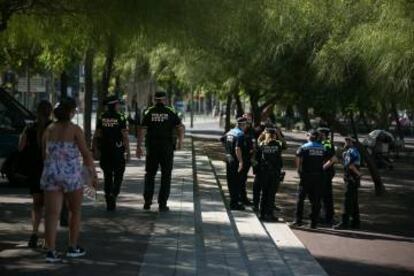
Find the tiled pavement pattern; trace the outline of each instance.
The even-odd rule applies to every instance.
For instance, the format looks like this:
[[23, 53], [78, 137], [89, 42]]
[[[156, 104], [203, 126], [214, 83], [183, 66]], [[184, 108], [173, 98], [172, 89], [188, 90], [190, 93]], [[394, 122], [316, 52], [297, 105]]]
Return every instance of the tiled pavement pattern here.
[[[31, 199], [25, 190], [12, 187], [2, 187], [0, 198], [0, 275], [164, 275], [287, 275], [326, 275], [326, 274], [285, 223], [261, 223], [251, 209], [244, 211], [229, 211], [224, 201], [227, 192], [224, 163], [211, 162], [206, 156], [200, 155], [195, 156], [191, 141], [186, 139], [184, 149], [175, 153], [174, 167], [170, 198], [168, 202], [171, 211], [159, 214], [155, 196], [151, 211], [144, 211], [142, 194], [144, 181], [144, 161], [135, 159], [127, 165], [124, 181], [116, 212], [106, 212], [101, 191], [97, 202], [85, 201], [83, 211], [81, 243], [88, 251], [87, 257], [72, 260], [65, 257], [63, 264], [45, 264], [42, 250], [30, 250], [26, 245], [30, 233], [29, 214], [31, 206]], [[64, 251], [67, 240], [67, 230], [59, 228], [58, 249]], [[155, 180], [159, 184], [159, 174]]]
[[207, 156], [195, 155], [188, 151], [176, 153], [171, 194], [169, 204], [171, 212], [160, 214], [154, 224], [154, 228], [140, 271], [140, 275], [315, 275], [327, 275], [321, 267], [300, 242], [285, 223], [270, 223], [262, 224], [251, 210], [241, 211], [229, 211], [223, 199], [227, 192], [225, 180], [225, 168], [222, 162], [211, 163]]

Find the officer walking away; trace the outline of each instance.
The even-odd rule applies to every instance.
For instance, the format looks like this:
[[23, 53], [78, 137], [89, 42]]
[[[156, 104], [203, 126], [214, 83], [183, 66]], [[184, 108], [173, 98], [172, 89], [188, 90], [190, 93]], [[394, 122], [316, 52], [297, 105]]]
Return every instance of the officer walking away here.
[[308, 142], [303, 145], [297, 150], [296, 157], [296, 165], [300, 179], [298, 191], [298, 195], [295, 221], [290, 225], [295, 226], [300, 226], [304, 223], [302, 221], [303, 216], [304, 200], [308, 197], [310, 201], [312, 210], [310, 227], [313, 229], [317, 228], [320, 208], [320, 198], [322, 190], [324, 177], [324, 169], [326, 169], [332, 164], [333, 160], [329, 159], [327, 162], [327, 151], [318, 140], [318, 132], [315, 130], [310, 130], [307, 135], [308, 137]]
[[270, 127], [265, 129], [264, 136], [264, 140], [259, 145], [256, 154], [256, 159], [258, 163], [258, 170], [256, 171], [257, 181], [255, 184], [260, 186], [261, 195], [260, 206], [260, 219], [269, 222], [278, 221], [278, 218], [273, 215], [275, 196], [275, 192], [280, 184], [281, 170], [283, 165], [282, 158], [282, 151], [285, 147], [284, 143], [278, 136], [276, 128]]
[[327, 159], [326, 161], [332, 158], [333, 162], [325, 171], [324, 178], [324, 182], [321, 201], [323, 208], [325, 216], [325, 222], [327, 225], [332, 227], [334, 223], [334, 207], [332, 185], [332, 180], [335, 174], [335, 170], [334, 165], [337, 161], [335, 154], [335, 148], [330, 139], [329, 140], [330, 128], [322, 127], [317, 129], [319, 133], [321, 143], [325, 148], [327, 152]]
[[123, 179], [125, 169], [126, 161], [130, 159], [130, 151], [126, 116], [120, 112], [120, 100], [115, 96], [111, 96], [106, 99], [105, 103], [108, 109], [102, 114], [98, 120], [95, 135], [93, 141], [98, 144], [92, 148], [98, 148], [100, 152], [100, 167], [102, 168], [104, 176], [104, 189], [106, 202], [108, 211], [112, 211], [116, 209], [116, 200], [120, 190]]
[[221, 140], [225, 146], [226, 154], [226, 164], [227, 180], [230, 197], [230, 210], [246, 210], [242, 202], [241, 194], [242, 192], [242, 173], [244, 165], [244, 161], [247, 157], [242, 154], [246, 154], [245, 131], [247, 127], [247, 119], [240, 116], [237, 120], [237, 125], [223, 136]]
[[144, 209], [148, 211], [151, 207], [154, 191], [154, 181], [159, 165], [161, 168], [161, 184], [158, 196], [159, 212], [168, 211], [167, 201], [170, 193], [171, 175], [173, 164], [174, 140], [174, 131], [177, 130], [177, 136], [178, 140], [176, 146], [177, 150], [181, 149], [184, 133], [184, 129], [180, 119], [174, 109], [166, 105], [167, 96], [165, 92], [156, 92], [154, 98], [155, 104], [147, 109], [144, 113], [141, 125], [138, 129], [137, 138], [137, 147], [136, 154], [139, 159], [143, 154], [142, 144], [145, 132], [146, 132], [145, 140], [146, 154], [144, 197]]
[[[346, 186], [345, 198], [344, 205], [344, 212], [342, 216], [342, 222], [338, 224], [335, 228], [338, 229], [346, 229], [350, 227], [354, 229], [360, 228], [360, 219], [358, 197], [358, 189], [360, 185], [361, 174], [360, 167], [361, 159], [360, 154], [358, 150], [355, 146], [355, 139], [346, 136], [345, 141], [345, 151], [343, 154], [344, 176], [344, 182]], [[349, 223], [350, 218], [353, 220]]]

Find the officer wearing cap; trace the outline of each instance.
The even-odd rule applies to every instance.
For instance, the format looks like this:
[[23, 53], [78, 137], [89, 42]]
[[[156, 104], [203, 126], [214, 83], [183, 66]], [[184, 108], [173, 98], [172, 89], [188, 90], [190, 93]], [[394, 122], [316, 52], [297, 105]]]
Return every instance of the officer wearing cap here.
[[108, 211], [116, 210], [116, 200], [120, 190], [125, 169], [126, 158], [128, 161], [130, 157], [130, 152], [128, 135], [127, 122], [126, 116], [120, 112], [120, 100], [115, 96], [110, 96], [105, 101], [107, 109], [99, 118], [97, 123], [96, 130], [93, 141], [97, 144], [92, 148], [98, 148], [100, 152], [100, 165], [103, 171], [104, 177], [104, 185], [105, 197]]
[[139, 159], [143, 156], [142, 144], [145, 132], [146, 132], [145, 140], [146, 154], [144, 197], [144, 209], [147, 210], [151, 209], [154, 191], [154, 181], [159, 165], [161, 168], [161, 184], [158, 196], [159, 212], [169, 211], [167, 203], [170, 194], [171, 174], [173, 166], [174, 138], [174, 131], [178, 132], [178, 140], [176, 148], [181, 149], [184, 131], [181, 121], [174, 109], [166, 105], [167, 98], [165, 92], [156, 92], [154, 96], [154, 105], [145, 110], [142, 121], [137, 134], [137, 149], [136, 154]]
[[[345, 151], [343, 154], [344, 180], [346, 187], [345, 197], [344, 204], [344, 209], [342, 217], [342, 221], [334, 228], [339, 229], [346, 229], [350, 227], [356, 229], [360, 228], [360, 217], [359, 212], [358, 193], [358, 189], [360, 185], [361, 173], [360, 169], [361, 157], [359, 152], [355, 145], [356, 140], [351, 137], [345, 137]], [[350, 222], [350, 218], [352, 221]]]
[[[258, 170], [256, 170], [256, 180], [254, 184], [259, 186], [259, 195], [256, 194], [254, 200], [257, 201], [261, 196], [260, 205], [260, 219], [264, 221], [277, 221], [278, 219], [273, 214], [275, 198], [275, 194], [279, 186], [281, 174], [281, 170], [283, 166], [282, 157], [282, 150], [286, 149], [286, 144], [280, 135], [277, 129], [271, 126], [266, 128], [260, 143], [257, 149], [256, 156]], [[255, 190], [257, 191], [257, 186]]]
[[334, 208], [332, 186], [332, 180], [335, 174], [334, 164], [337, 160], [335, 154], [335, 150], [334, 146], [329, 138], [330, 129], [325, 127], [321, 127], [317, 129], [319, 133], [319, 139], [321, 143], [325, 148], [327, 152], [327, 159], [326, 161], [332, 158], [333, 162], [329, 167], [324, 170], [324, 182], [321, 200], [325, 216], [325, 224], [332, 226], [334, 222]]
[[323, 145], [318, 140], [319, 133], [315, 130], [310, 130], [307, 135], [308, 137], [308, 142], [304, 144], [297, 150], [296, 157], [296, 165], [300, 179], [298, 194], [296, 214], [296, 218], [292, 225], [293, 226], [302, 226], [302, 222], [304, 203], [305, 198], [308, 196], [312, 209], [310, 227], [314, 229], [317, 225], [319, 216], [320, 206], [320, 198], [323, 185], [324, 174], [324, 170], [332, 164], [333, 160], [329, 159], [327, 162], [327, 152]]
[[221, 139], [225, 146], [226, 154], [226, 161], [227, 181], [230, 197], [230, 210], [245, 210], [244, 206], [241, 201], [242, 201], [241, 195], [242, 191], [241, 175], [244, 165], [244, 161], [247, 157], [242, 155], [246, 153], [245, 132], [247, 125], [247, 119], [242, 117], [237, 118], [237, 123], [236, 127], [232, 129], [224, 135]]

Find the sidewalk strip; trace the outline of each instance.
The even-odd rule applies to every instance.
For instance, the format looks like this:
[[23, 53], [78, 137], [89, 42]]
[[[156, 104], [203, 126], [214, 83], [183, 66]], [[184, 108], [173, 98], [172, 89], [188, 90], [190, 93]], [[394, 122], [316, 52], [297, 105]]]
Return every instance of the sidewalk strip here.
[[242, 255], [243, 250], [239, 246], [237, 238], [229, 218], [209, 162], [207, 156], [196, 156], [197, 182], [197, 189], [200, 205], [200, 212], [196, 214], [198, 218], [201, 232], [199, 233], [202, 239], [201, 248], [197, 248], [198, 254], [198, 262], [200, 265], [198, 269], [198, 275], [248, 275], [248, 268], [245, 263], [246, 257]]
[[[187, 151], [180, 151], [175, 153], [174, 164], [171, 186], [171, 191], [168, 203], [171, 211], [164, 213], [160, 213], [154, 224], [154, 229], [142, 263], [140, 268], [139, 275], [196, 275], [195, 250], [194, 208], [193, 205], [193, 184], [192, 175], [191, 152]], [[151, 212], [157, 212], [157, 205], [153, 204]]]

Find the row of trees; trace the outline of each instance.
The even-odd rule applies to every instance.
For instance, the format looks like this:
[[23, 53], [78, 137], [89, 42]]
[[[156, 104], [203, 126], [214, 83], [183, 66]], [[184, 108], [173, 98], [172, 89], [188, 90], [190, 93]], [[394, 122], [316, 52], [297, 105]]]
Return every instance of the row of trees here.
[[102, 100], [110, 92], [116, 94], [128, 79], [138, 80], [152, 76], [168, 91], [180, 90], [187, 93], [196, 89], [216, 94], [227, 103], [227, 128], [230, 124], [230, 105], [235, 102], [239, 113], [243, 112], [242, 101], [248, 100], [256, 124], [260, 122], [262, 115], [276, 107], [289, 115], [294, 108], [298, 110], [306, 126], [310, 127], [309, 109], [321, 117], [336, 131], [351, 132], [337, 119], [347, 117], [352, 123], [357, 118], [366, 124], [373, 122], [382, 127], [390, 125], [390, 114], [398, 122], [398, 110], [414, 110], [413, 84], [414, 74], [414, 2], [409, 0], [189, 0], [182, 1], [166, 0], [124, 0], [120, 1], [104, 0], [0, 0], [0, 67], [4, 70], [47, 73], [60, 80], [63, 97], [69, 69], [81, 62], [85, 67], [85, 133], [90, 137], [92, 95], [94, 90], [98, 91], [99, 113], [102, 109]]

